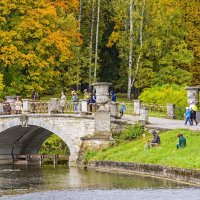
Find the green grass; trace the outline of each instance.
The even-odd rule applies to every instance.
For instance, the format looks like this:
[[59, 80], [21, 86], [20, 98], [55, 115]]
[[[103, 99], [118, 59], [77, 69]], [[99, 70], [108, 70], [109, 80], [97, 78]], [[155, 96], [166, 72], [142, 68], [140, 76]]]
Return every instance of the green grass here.
[[[106, 160], [113, 161], [130, 162], [143, 163], [154, 164], [158, 164], [167, 166], [184, 168], [193, 169], [200, 169], [200, 131], [196, 132], [188, 130], [174, 130], [172, 131], [162, 132], [164, 133], [160, 134], [161, 142], [161, 146], [149, 149], [144, 149], [144, 139], [139, 139], [134, 141], [128, 142], [124, 142], [118, 145], [102, 151], [97, 152], [91, 156], [90, 160]], [[177, 138], [177, 134], [181, 132], [186, 137], [187, 141], [187, 147], [182, 149], [177, 150], [176, 148]], [[151, 135], [149, 135], [145, 138], [151, 140]]]

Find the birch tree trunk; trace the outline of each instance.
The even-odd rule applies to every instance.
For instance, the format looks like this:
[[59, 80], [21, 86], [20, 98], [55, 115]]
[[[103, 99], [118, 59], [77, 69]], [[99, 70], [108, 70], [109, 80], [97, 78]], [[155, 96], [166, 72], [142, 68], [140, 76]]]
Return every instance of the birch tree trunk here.
[[128, 83], [127, 98], [130, 99], [131, 97], [131, 92], [132, 86], [131, 88], [132, 78], [132, 72], [133, 60], [132, 62], [133, 54], [133, 0], [130, 0], [129, 11], [129, 19], [130, 17], [129, 21], [130, 25], [129, 32], [129, 51], [128, 68]]
[[94, 74], [94, 80], [96, 80], [97, 71], [98, 57], [98, 43], [99, 29], [99, 25], [100, 11], [100, 0], [97, 0], [97, 16], [96, 31], [96, 38], [95, 53], [95, 59]]
[[[79, 5], [79, 28], [78, 26], [79, 30], [79, 34], [81, 31], [81, 25], [82, 11], [82, 0], [80, 0]], [[78, 64], [80, 68], [80, 47], [78, 47]], [[81, 83], [77, 83], [76, 88], [77, 92], [79, 89], [79, 84]], [[77, 80], [79, 80], [80, 76], [79, 78], [79, 73], [77, 73]]]
[[89, 54], [90, 58], [89, 75], [89, 90], [91, 90], [92, 74], [92, 60], [93, 46], [93, 42], [94, 26], [94, 8], [95, 0], [92, 0], [91, 9], [91, 22], [90, 37], [90, 42], [89, 46], [90, 52]]
[[141, 17], [140, 25], [140, 29], [139, 33], [140, 37], [139, 40], [140, 38], [140, 48], [138, 58], [137, 60], [135, 73], [131, 84], [131, 88], [132, 88], [137, 76], [140, 64], [141, 54], [142, 54], [143, 40], [143, 30], [144, 14], [146, 2], [146, 0], [143, 0], [142, 8]]

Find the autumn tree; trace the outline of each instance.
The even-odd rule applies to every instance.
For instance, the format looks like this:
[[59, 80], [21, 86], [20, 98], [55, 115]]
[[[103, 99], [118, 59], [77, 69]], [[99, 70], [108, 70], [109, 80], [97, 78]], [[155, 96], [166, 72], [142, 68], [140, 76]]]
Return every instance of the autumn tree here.
[[76, 74], [81, 72], [76, 64], [75, 66], [73, 61], [76, 59], [77, 48], [81, 43], [80, 35], [78, 31], [78, 22], [73, 13], [77, 11], [79, 5], [77, 0], [65, 1], [66, 0], [54, 1], [39, 0], [33, 1], [27, 0], [23, 1], [17, 0], [13, 1], [9, 0], [4, 0], [1, 7], [0, 36], [1, 41], [0, 46], [0, 68], [5, 77], [4, 81], [7, 87], [8, 92], [13, 92], [23, 94], [29, 93], [34, 89], [38, 90], [41, 93], [55, 92], [57, 89], [69, 86], [77, 83], [79, 80], [75, 79]]

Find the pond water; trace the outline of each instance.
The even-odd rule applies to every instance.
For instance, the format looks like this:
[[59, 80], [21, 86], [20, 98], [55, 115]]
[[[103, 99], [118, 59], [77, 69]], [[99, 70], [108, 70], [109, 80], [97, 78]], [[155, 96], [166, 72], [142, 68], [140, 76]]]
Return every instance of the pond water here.
[[19, 200], [44, 200], [63, 200], [67, 199], [74, 200], [104, 200], [108, 199], [121, 200], [146, 200], [153, 200], [158, 199], [163, 200], [167, 199], [182, 200], [186, 199], [189, 200], [200, 200], [200, 190], [199, 188], [171, 181], [149, 177], [130, 174], [125, 174], [113, 172], [111, 173], [86, 169], [82, 169], [74, 167], [67, 168], [66, 166], [57, 166], [55, 169], [52, 165], [40, 166], [0, 166], [0, 199]]

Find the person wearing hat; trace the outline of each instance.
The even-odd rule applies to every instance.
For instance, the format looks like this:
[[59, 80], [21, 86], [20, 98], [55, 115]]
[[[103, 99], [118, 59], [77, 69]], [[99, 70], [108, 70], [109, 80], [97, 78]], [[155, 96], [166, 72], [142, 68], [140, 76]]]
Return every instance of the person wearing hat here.
[[151, 130], [152, 136], [153, 134], [153, 139], [150, 143], [150, 147], [159, 146], [161, 142], [160, 139], [160, 138], [156, 131], [155, 130]]
[[179, 141], [177, 145], [176, 146], [177, 149], [182, 148], [184, 148], [186, 145], [186, 138], [182, 135], [184, 134], [179, 133], [177, 136], [179, 139]]

